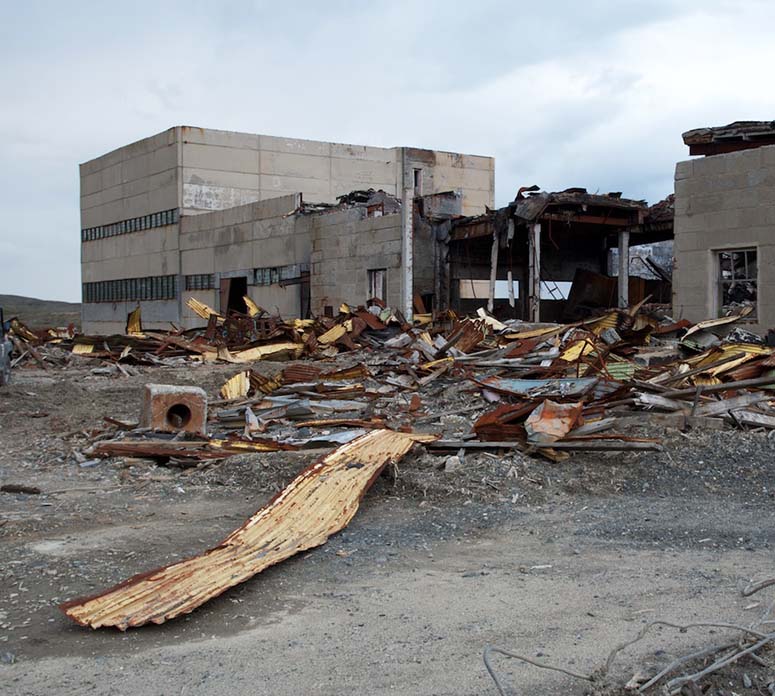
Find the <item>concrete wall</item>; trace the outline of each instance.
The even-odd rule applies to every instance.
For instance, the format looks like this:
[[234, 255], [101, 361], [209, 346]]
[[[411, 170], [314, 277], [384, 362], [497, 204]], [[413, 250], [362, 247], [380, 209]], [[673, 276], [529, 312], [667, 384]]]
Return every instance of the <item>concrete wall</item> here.
[[469, 216], [477, 215], [485, 212], [485, 206], [494, 208], [494, 158], [414, 148], [401, 148], [403, 152], [403, 179], [410, 187], [413, 183], [414, 169], [420, 169], [422, 173], [422, 195], [455, 190], [463, 193], [463, 205], [462, 214]]
[[478, 214], [494, 204], [494, 162], [493, 158], [410, 148], [383, 148], [257, 135], [182, 126], [179, 130], [182, 170], [182, 206], [184, 214], [226, 208], [300, 191], [308, 202], [335, 202], [337, 196], [359, 189], [376, 188], [400, 196], [404, 181], [412, 185], [414, 168], [423, 170], [423, 194], [460, 189], [464, 195], [464, 214]]
[[87, 228], [110, 223], [178, 207], [178, 178], [179, 156], [176, 128], [171, 129], [123, 147], [80, 165], [81, 227]]
[[675, 174], [675, 265], [673, 277], [673, 311], [676, 316], [696, 321], [716, 316], [718, 312], [717, 252], [727, 249], [753, 247], [757, 249], [758, 265], [758, 321], [748, 328], [755, 331], [762, 331], [775, 326], [775, 145], [761, 148], [679, 162]]
[[298, 317], [300, 308], [300, 285], [253, 285], [253, 269], [308, 263], [311, 249], [310, 224], [304, 216], [287, 215], [300, 204], [299, 194], [293, 194], [220, 211], [182, 218], [180, 236], [181, 276], [206, 273], [214, 274], [216, 288], [212, 290], [182, 291], [182, 321], [185, 327], [201, 326], [204, 322], [186, 306], [186, 300], [192, 296], [222, 312], [218, 289], [221, 278], [244, 276], [248, 277], [248, 295], [261, 307], [286, 317]]
[[[81, 207], [81, 229], [114, 223], [178, 207], [178, 144], [175, 128], [131, 144], [80, 165]], [[82, 282], [177, 274], [179, 270], [178, 249], [178, 225], [174, 224], [81, 243]], [[82, 308], [82, 326], [85, 333], [124, 333], [127, 313], [136, 307], [137, 302], [83, 303]], [[176, 322], [179, 316], [177, 302], [171, 301], [142, 302], [144, 325], [148, 328], [169, 328], [169, 322]]]
[[401, 306], [401, 214], [395, 214], [369, 218], [364, 207], [313, 216], [312, 220], [311, 289], [311, 305], [313, 314], [323, 314], [325, 306], [330, 305], [335, 315], [341, 302], [356, 306], [364, 304], [369, 297], [368, 269], [387, 269], [387, 305], [397, 308]]

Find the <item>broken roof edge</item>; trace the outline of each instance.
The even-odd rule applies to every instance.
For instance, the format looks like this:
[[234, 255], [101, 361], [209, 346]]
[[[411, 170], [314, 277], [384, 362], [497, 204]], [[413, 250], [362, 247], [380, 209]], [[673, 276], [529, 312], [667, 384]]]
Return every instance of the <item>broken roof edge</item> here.
[[707, 144], [732, 140], [749, 140], [759, 138], [775, 137], [775, 120], [771, 121], [735, 121], [724, 126], [714, 126], [697, 128], [684, 132], [682, 136], [684, 144], [689, 145]]
[[[648, 210], [647, 201], [623, 198], [617, 191], [606, 194], [589, 194], [585, 188], [575, 187], [555, 192], [548, 192], [540, 190], [537, 186], [520, 188], [516, 198], [508, 204], [499, 208], [489, 209], [484, 213], [474, 216], [467, 216], [457, 220], [455, 224], [475, 224], [494, 217], [506, 211], [511, 211], [513, 217], [517, 217], [526, 222], [532, 222], [537, 220], [553, 206], [581, 206], [608, 207], [640, 214]], [[522, 194], [527, 191], [527, 195]]]

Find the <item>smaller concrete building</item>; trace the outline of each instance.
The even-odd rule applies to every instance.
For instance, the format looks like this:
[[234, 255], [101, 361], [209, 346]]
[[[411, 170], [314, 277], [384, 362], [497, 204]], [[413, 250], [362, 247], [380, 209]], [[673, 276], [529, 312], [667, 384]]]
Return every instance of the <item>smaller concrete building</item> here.
[[[402, 295], [401, 253], [403, 228], [400, 200], [384, 192], [371, 190], [344, 195], [338, 205], [304, 204], [300, 193], [284, 196], [212, 213], [182, 218], [180, 235], [181, 263], [184, 286], [182, 293], [183, 325], [189, 327], [201, 324], [201, 320], [185, 304], [192, 297], [224, 312], [229, 310], [246, 311], [243, 297], [247, 296], [267, 311], [289, 317], [336, 314], [342, 302], [356, 306], [375, 296], [393, 307], [401, 307]], [[432, 249], [419, 250], [418, 255], [432, 253]]]
[[746, 320], [750, 329], [761, 333], [775, 325], [775, 121], [769, 122], [737, 122], [721, 127], [703, 128], [684, 133], [683, 140], [689, 147], [689, 154], [701, 157], [677, 163], [675, 174], [675, 264], [673, 279], [673, 307], [676, 317], [694, 321], [736, 313], [749, 306], [753, 310]]

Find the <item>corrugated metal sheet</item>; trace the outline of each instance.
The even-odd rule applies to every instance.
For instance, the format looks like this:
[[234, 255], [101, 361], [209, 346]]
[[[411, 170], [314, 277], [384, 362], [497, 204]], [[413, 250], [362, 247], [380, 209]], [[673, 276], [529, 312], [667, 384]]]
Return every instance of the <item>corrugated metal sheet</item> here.
[[546, 396], [577, 396], [589, 391], [599, 380], [593, 377], [583, 378], [537, 379], [529, 379], [509, 378], [493, 376], [477, 382], [488, 389], [502, 393], [533, 397]]
[[360, 499], [388, 462], [400, 459], [418, 441], [433, 441], [435, 436], [375, 430], [335, 450], [306, 469], [268, 504], [251, 517], [220, 544], [198, 556], [155, 570], [137, 575], [95, 596], [70, 601], [60, 606], [65, 614], [80, 624], [94, 628], [113, 626], [123, 630], [151, 622], [157, 624], [189, 612], [231, 587], [301, 551], [323, 544], [329, 536], [345, 527], [357, 511]]

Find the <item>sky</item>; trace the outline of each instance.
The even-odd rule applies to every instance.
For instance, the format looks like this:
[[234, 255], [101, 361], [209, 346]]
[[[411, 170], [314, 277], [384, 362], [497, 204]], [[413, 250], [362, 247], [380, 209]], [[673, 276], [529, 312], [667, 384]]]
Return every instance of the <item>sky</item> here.
[[0, 241], [0, 293], [73, 301], [80, 301], [79, 163], [177, 124], [378, 146], [406, 145], [496, 157], [496, 205], [505, 205], [524, 184], [557, 191], [574, 186], [656, 202], [672, 191], [675, 162], [689, 157], [680, 134], [689, 129], [734, 121], [775, 119], [775, 95], [771, 76], [775, 58], [775, 4], [769, 0], [596, 0], [532, 3], [509, 1], [311, 1], [173, 2], [46, 2], [30, 0], [4, 4], [0, 32], [0, 186], [4, 196]]

